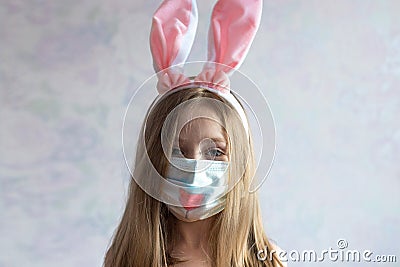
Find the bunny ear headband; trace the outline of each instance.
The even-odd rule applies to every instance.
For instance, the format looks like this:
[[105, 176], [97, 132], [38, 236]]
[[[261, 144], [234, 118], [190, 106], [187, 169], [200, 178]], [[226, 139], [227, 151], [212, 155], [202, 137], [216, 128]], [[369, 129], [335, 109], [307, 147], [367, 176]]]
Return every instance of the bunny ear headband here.
[[157, 89], [159, 93], [163, 94], [173, 89], [179, 89], [201, 87], [212, 91], [224, 98], [238, 111], [247, 133], [248, 129], [246, 116], [240, 104], [230, 92], [230, 81], [228, 76], [238, 68], [245, 58], [259, 26], [262, 9], [262, 0], [219, 0], [215, 5], [212, 13], [208, 39], [208, 60], [200, 74], [191, 81], [183, 73], [181, 68], [173, 68], [173, 66], [185, 64], [193, 44], [197, 27], [198, 17], [196, 0], [165, 0], [154, 14], [150, 38], [150, 46], [153, 59], [153, 65], [158, 77]]
[[[220, 65], [206, 64], [202, 72], [196, 77], [195, 81], [208, 82], [225, 88], [229, 87], [229, 80], [227, 76], [240, 66], [246, 56], [258, 28], [260, 21], [262, 9], [262, 0], [219, 0], [214, 7], [211, 18], [208, 40], [208, 62], [214, 62]], [[154, 69], [158, 73], [172, 66], [185, 63], [194, 41], [198, 19], [196, 0], [165, 0], [157, 10], [154, 15], [150, 37], [150, 45], [153, 58]], [[190, 81], [178, 70], [175, 72], [161, 72], [159, 78], [158, 91], [162, 94], [169, 90], [177, 87]]]
[[[164, 0], [154, 14], [150, 36], [150, 46], [153, 59], [153, 65], [156, 73], [143, 82], [135, 91], [128, 104], [124, 117], [122, 131], [122, 145], [125, 162], [130, 173], [137, 183], [146, 193], [159, 200], [165, 202], [159, 194], [159, 189], [165, 185], [165, 180], [154, 167], [147, 153], [137, 156], [132, 150], [136, 140], [133, 136], [141, 136], [136, 126], [141, 123], [140, 118], [145, 117], [145, 124], [148, 118], [146, 106], [150, 106], [149, 110], [162, 98], [167, 94], [176, 90], [199, 87], [211, 91], [229, 102], [239, 115], [248, 136], [251, 125], [254, 146], [253, 147], [257, 163], [256, 172], [249, 188], [250, 193], [256, 191], [266, 179], [271, 168], [275, 153], [275, 126], [272, 114], [265, 96], [255, 83], [242, 73], [238, 69], [245, 58], [260, 24], [262, 8], [262, 0], [217, 0], [212, 12], [208, 36], [208, 55], [206, 63], [194, 64], [199, 62], [186, 62], [195, 38], [198, 19], [196, 0]], [[130, 165], [136, 155], [139, 159], [139, 166], [145, 164], [152, 168], [142, 175], [136, 174]], [[198, 75], [194, 78], [187, 77], [182, 66], [186, 69], [194, 67]], [[141, 176], [148, 177], [149, 173], [156, 179], [141, 179]], [[157, 87], [158, 94], [153, 88]], [[245, 99], [240, 95], [247, 95]], [[147, 147], [144, 142], [142, 146]]]

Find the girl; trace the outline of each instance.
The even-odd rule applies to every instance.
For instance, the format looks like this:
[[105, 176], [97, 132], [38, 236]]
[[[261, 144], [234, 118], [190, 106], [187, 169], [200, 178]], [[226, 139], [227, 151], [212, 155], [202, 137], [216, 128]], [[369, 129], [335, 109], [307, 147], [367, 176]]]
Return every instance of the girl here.
[[[208, 63], [197, 77], [186, 78], [181, 69], [172, 65], [186, 61], [194, 36], [192, 32], [198, 16], [194, 0], [166, 0], [154, 15], [150, 41], [155, 68], [157, 72], [159, 96], [149, 109], [139, 137], [134, 170], [130, 184], [128, 199], [124, 213], [105, 257], [104, 267], [148, 266], [159, 267], [211, 266], [215, 267], [236, 266], [283, 266], [276, 253], [262, 261], [257, 257], [260, 250], [269, 251], [277, 248], [270, 243], [263, 230], [257, 194], [248, 190], [255, 171], [252, 137], [243, 107], [230, 89], [228, 74], [240, 65], [251, 43], [259, 23], [262, 1], [236, 0], [218, 1], [213, 11]], [[232, 38], [224, 35], [232, 26], [238, 35]], [[235, 43], [239, 45], [232, 49]]]

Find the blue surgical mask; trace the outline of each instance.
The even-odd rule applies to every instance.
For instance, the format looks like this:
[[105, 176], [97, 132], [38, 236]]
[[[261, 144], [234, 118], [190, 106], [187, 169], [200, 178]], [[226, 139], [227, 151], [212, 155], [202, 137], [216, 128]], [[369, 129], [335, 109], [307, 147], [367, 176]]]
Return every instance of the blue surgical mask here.
[[163, 190], [164, 198], [173, 199], [173, 203], [180, 203], [180, 206], [168, 205], [169, 210], [179, 219], [185, 221], [195, 221], [208, 218], [218, 213], [225, 208], [228, 179], [228, 172], [229, 162], [224, 161], [204, 160], [199, 160], [175, 157], [171, 157], [170, 164], [166, 176], [167, 181], [177, 186], [168, 187], [168, 190]]

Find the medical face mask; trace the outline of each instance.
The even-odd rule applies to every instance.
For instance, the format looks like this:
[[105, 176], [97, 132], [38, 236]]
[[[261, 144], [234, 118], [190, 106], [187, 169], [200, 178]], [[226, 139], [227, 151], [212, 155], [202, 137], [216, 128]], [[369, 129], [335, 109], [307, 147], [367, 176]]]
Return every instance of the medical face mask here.
[[166, 180], [174, 185], [162, 190], [165, 199], [169, 199], [174, 200], [170, 203], [179, 203], [179, 205], [167, 205], [170, 211], [180, 220], [191, 222], [208, 218], [218, 213], [224, 209], [226, 201], [227, 186], [228, 180], [228, 170], [229, 162], [209, 160], [199, 160], [175, 157], [171, 157], [170, 164], [166, 176]]

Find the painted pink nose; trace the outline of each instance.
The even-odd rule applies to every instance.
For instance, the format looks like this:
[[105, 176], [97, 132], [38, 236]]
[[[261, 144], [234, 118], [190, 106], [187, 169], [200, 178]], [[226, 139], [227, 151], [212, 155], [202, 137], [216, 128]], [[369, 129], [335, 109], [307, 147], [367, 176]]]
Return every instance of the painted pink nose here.
[[200, 206], [204, 198], [204, 194], [192, 194], [182, 189], [180, 189], [180, 201], [183, 207], [187, 210], [191, 210]]

